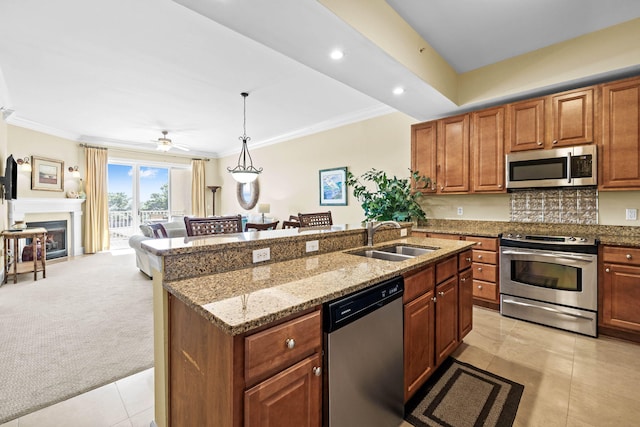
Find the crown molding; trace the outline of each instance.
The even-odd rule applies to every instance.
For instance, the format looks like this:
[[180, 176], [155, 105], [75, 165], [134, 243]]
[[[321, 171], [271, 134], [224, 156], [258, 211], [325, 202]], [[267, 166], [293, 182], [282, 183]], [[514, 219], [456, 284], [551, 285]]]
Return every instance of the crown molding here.
[[78, 134], [53, 127], [22, 118], [15, 112], [8, 117], [7, 122], [8, 124], [32, 130], [50, 135], [55, 136], [73, 141], [78, 141], [80, 137]]

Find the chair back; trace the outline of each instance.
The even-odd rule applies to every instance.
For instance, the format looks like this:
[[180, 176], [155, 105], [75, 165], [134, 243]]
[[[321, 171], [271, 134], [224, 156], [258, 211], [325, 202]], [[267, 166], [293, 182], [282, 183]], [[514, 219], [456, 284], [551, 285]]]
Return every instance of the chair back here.
[[312, 213], [299, 213], [298, 216], [300, 224], [300, 227], [304, 227], [327, 226], [332, 225], [332, 221], [331, 210], [326, 212]]
[[266, 223], [252, 223], [246, 222], [244, 231], [246, 232], [252, 230], [258, 230], [256, 231], [265, 230], [274, 230], [276, 229], [279, 222], [280, 221], [274, 221], [276, 222]]
[[152, 223], [148, 224], [145, 224], [148, 226], [152, 233], [154, 238], [167, 238], [168, 236], [166, 230], [162, 224], [160, 223]]
[[293, 228], [299, 228], [300, 226], [300, 222], [298, 221], [283, 221], [282, 225], [282, 229]]
[[238, 233], [242, 232], [242, 218], [240, 214], [236, 216], [224, 216], [200, 218], [190, 218], [185, 216], [184, 218], [187, 234], [187, 236], [197, 236], [219, 234], [225, 234]]

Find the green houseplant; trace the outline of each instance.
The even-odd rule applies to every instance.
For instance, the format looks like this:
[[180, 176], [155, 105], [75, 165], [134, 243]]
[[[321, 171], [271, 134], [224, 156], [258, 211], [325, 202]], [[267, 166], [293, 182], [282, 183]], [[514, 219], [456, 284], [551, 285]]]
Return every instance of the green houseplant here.
[[[354, 176], [351, 172], [347, 172], [347, 184], [352, 187], [354, 196], [361, 204], [367, 220], [381, 221], [385, 220], [406, 221], [426, 219], [426, 215], [417, 201], [422, 195], [421, 190], [431, 185], [431, 178], [420, 175], [418, 171], [410, 171], [410, 178], [403, 178], [391, 177], [382, 171], [373, 168], [358, 177]], [[412, 191], [411, 184], [412, 178], [416, 184], [416, 190]]]

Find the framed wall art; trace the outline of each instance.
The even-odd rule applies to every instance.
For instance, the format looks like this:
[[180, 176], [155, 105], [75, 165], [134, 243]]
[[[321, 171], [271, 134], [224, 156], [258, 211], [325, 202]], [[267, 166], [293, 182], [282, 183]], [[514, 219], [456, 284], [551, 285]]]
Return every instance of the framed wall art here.
[[320, 205], [327, 206], [334, 206], [347, 205], [347, 186], [346, 181], [347, 171], [347, 167], [342, 167], [338, 168], [319, 170], [319, 183]]
[[64, 175], [64, 161], [33, 156], [32, 157], [32, 173], [31, 190], [57, 191], [63, 191]]

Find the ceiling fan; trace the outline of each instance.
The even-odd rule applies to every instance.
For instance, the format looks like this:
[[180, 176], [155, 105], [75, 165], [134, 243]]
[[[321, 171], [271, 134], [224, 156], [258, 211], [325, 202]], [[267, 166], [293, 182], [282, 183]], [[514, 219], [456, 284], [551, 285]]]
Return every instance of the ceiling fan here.
[[153, 141], [157, 143], [157, 150], [165, 152], [169, 151], [170, 149], [174, 147], [181, 150], [185, 151], [189, 151], [189, 148], [179, 145], [172, 143], [172, 140], [167, 138], [168, 131], [166, 129], [162, 131], [163, 136], [159, 138], [155, 141]]

